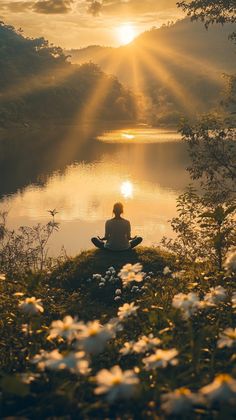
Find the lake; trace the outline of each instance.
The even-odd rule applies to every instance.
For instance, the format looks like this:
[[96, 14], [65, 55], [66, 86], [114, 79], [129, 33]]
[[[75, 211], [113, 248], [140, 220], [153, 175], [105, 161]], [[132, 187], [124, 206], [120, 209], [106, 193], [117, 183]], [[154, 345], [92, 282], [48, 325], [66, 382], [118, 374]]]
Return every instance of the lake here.
[[[0, 208], [8, 211], [8, 226], [12, 228], [40, 223], [46, 223], [49, 219], [48, 210], [56, 208], [58, 212], [56, 219], [60, 224], [60, 230], [55, 234], [50, 243], [51, 254], [56, 255], [64, 244], [68, 255], [76, 255], [80, 250], [91, 248], [90, 238], [95, 235], [104, 235], [104, 221], [111, 217], [112, 207], [115, 201], [122, 201], [125, 208], [124, 216], [130, 220], [132, 225], [132, 235], [141, 235], [144, 239], [143, 245], [157, 245], [163, 236], [173, 236], [169, 221], [176, 213], [176, 199], [190, 181], [186, 168], [188, 164], [188, 156], [186, 148], [176, 131], [155, 129], [143, 126], [133, 128], [109, 130], [98, 133], [87, 132], [82, 134], [72, 127], [47, 130], [46, 136], [41, 130], [34, 133], [22, 133], [5, 141], [5, 159], [1, 161]], [[26, 151], [23, 144], [31, 145]], [[60, 141], [54, 140], [61, 136]], [[11, 141], [14, 146], [10, 147]]]

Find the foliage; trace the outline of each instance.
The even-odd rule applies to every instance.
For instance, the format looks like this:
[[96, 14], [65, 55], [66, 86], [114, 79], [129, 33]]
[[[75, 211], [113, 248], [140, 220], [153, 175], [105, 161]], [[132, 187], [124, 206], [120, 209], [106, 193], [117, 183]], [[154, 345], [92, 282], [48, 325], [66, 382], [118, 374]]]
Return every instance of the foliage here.
[[215, 23], [219, 23], [223, 24], [229, 22], [236, 23], [236, 6], [234, 0], [193, 0], [191, 1], [182, 1], [177, 3], [177, 5], [187, 11], [189, 16], [191, 16], [193, 20], [199, 19], [205, 22], [207, 28], [211, 24]]
[[185, 121], [181, 129], [183, 141], [187, 144], [191, 160], [191, 164], [188, 169], [191, 177], [194, 181], [200, 181], [200, 192], [198, 183], [194, 189], [191, 185], [177, 200], [177, 208], [178, 216], [172, 219], [171, 224], [174, 231], [177, 235], [174, 239], [163, 238], [162, 245], [166, 248], [179, 255], [182, 261], [194, 261], [199, 258], [209, 267], [215, 266], [221, 271], [224, 257], [231, 247], [236, 246], [236, 227], [235, 223], [236, 213], [235, 189], [236, 181], [236, 157], [235, 130], [230, 127], [225, 127], [225, 122], [212, 116], [206, 116], [192, 125]]
[[232, 246], [236, 246], [236, 228], [235, 223], [236, 205], [228, 204], [215, 204], [209, 201], [209, 197], [200, 197], [191, 185], [185, 193], [179, 196], [177, 200], [177, 208], [178, 216], [171, 220], [171, 225], [177, 236], [173, 239], [169, 239], [165, 237], [162, 240], [162, 246], [176, 254], [182, 263], [193, 263], [196, 261], [200, 261], [209, 268], [222, 270], [223, 259]]
[[140, 262], [146, 271], [154, 271], [159, 272], [163, 270], [166, 265], [173, 266], [175, 258], [172, 254], [159, 248], [139, 247], [136, 249], [130, 250], [119, 253], [116, 253], [99, 250], [89, 250], [83, 252], [74, 258], [68, 259], [57, 267], [52, 273], [50, 282], [57, 284], [66, 289], [73, 290], [84, 285], [86, 280], [93, 277], [91, 276], [96, 272], [105, 272], [107, 265], [114, 266], [119, 269], [124, 265], [129, 262], [133, 264]]
[[[43, 38], [32, 39], [24, 37], [20, 32], [2, 22], [0, 26], [0, 65], [1, 69], [0, 82], [0, 121], [4, 126], [10, 123], [32, 124], [32, 122], [49, 121], [73, 121], [74, 118], [79, 119], [79, 113], [85, 110], [99, 86], [104, 88], [104, 95], [100, 99], [99, 107], [91, 118], [103, 120], [120, 120], [135, 119], [135, 96], [119, 82], [115, 77], [108, 75], [101, 71], [99, 67], [90, 62], [80, 66], [69, 63], [61, 48], [51, 45]], [[105, 86], [108, 86], [107, 92]]]
[[[193, 21], [199, 19], [205, 23], [206, 28], [208, 28], [210, 24], [218, 23], [219, 24], [232, 23], [236, 23], [236, 9], [235, 0], [193, 0], [191, 1], [183, 1], [177, 2], [178, 7], [182, 7], [184, 11], [187, 11], [188, 16], [190, 16]], [[234, 31], [230, 36], [236, 42], [236, 34]]]
[[188, 123], [184, 123], [181, 130], [183, 139], [187, 144], [191, 160], [191, 165], [188, 169], [193, 180], [201, 179], [201, 184], [211, 197], [220, 200], [231, 200], [235, 199], [236, 173], [236, 158], [235, 129], [225, 126], [225, 122], [213, 116], [207, 116], [200, 119], [194, 126]]
[[55, 220], [55, 214], [58, 213], [54, 210], [50, 212], [53, 218], [45, 225], [38, 224], [32, 227], [24, 226], [20, 227], [17, 231], [13, 230], [9, 230], [6, 224], [7, 216], [6, 212], [0, 213], [0, 270], [14, 278], [24, 278], [28, 275], [39, 274], [46, 270], [51, 269], [55, 263], [48, 255], [48, 243], [53, 233], [58, 230], [59, 225]]
[[224, 96], [221, 103], [222, 106], [226, 111], [229, 115], [229, 119], [231, 120], [232, 118], [232, 125], [235, 126], [235, 123], [233, 122], [235, 118], [236, 112], [236, 75], [227, 75], [227, 74], [223, 76], [227, 81], [226, 88], [224, 94]]
[[[202, 398], [196, 402], [182, 405], [177, 415], [201, 418], [211, 418], [226, 410], [229, 419], [235, 416], [235, 405], [230, 402], [230, 392], [224, 391], [225, 401], [221, 399], [219, 390], [217, 399], [210, 401], [203, 388], [222, 372], [233, 375], [233, 353], [234, 339], [224, 335], [234, 327], [235, 294], [235, 275], [213, 276], [207, 273], [200, 274], [202, 268], [179, 271], [181, 265], [170, 270], [146, 273], [142, 282], [124, 287], [117, 268], [112, 267], [100, 273], [95, 272], [90, 281], [86, 281], [83, 289], [81, 282], [73, 293], [63, 290], [58, 286], [56, 278], [45, 276], [40, 283], [32, 285], [20, 285], [9, 277], [0, 282], [0, 304], [1, 318], [6, 320], [0, 324], [1, 332], [1, 412], [4, 417], [48, 418], [52, 417], [79, 418], [154, 418], [158, 417], [167, 418], [170, 413], [163, 401], [164, 396], [182, 386]], [[107, 394], [101, 395], [95, 391], [98, 381], [103, 379], [104, 368], [109, 370], [113, 365], [119, 365], [123, 371], [131, 370], [136, 377], [137, 393], [126, 400], [116, 399], [119, 394], [110, 392], [129, 385], [117, 382], [107, 385]], [[73, 369], [73, 359], [78, 343], [83, 352], [89, 340], [98, 344], [81, 356], [90, 364], [91, 371], [86, 375]], [[22, 311], [22, 304], [31, 293], [39, 299], [44, 310], [35, 315]], [[189, 307], [188, 317], [184, 318], [181, 300], [195, 298]], [[93, 324], [99, 330], [89, 333], [87, 321], [99, 319], [103, 327]], [[158, 352], [159, 356], [158, 366], [149, 371], [150, 359]], [[111, 338], [103, 337], [100, 332], [107, 328], [114, 328]], [[67, 319], [68, 326], [63, 330], [66, 314], [79, 318]], [[170, 349], [178, 360], [178, 364], [171, 363]], [[42, 349], [49, 353], [45, 360], [39, 355]], [[111, 290], [111, 285], [117, 282], [119, 277], [119, 289]], [[36, 354], [41, 363], [32, 363]], [[97, 291], [91, 299], [90, 288]], [[104, 297], [107, 293], [110, 299], [104, 304]], [[121, 392], [119, 398], [125, 398], [126, 394]], [[60, 357], [64, 361], [59, 369]], [[95, 257], [99, 266], [100, 256]], [[93, 352], [100, 345], [99, 353]], [[124, 307], [124, 303], [135, 303], [130, 305]], [[112, 317], [114, 323], [108, 323]]]
[[[182, 115], [195, 119], [196, 115], [212, 111], [218, 106], [222, 96], [222, 90], [227, 82], [220, 75], [224, 72], [231, 74], [235, 70], [233, 65], [235, 57], [233, 45], [227, 39], [228, 32], [233, 30], [229, 24], [222, 29], [215, 25], [207, 34], [201, 22], [191, 23], [190, 19], [186, 18], [177, 21], [173, 24], [165, 25], [159, 28], [153, 28], [139, 35], [130, 46], [125, 46], [117, 48], [111, 48], [92, 46], [88, 48], [67, 51], [71, 56], [71, 61], [80, 64], [90, 60], [99, 65], [107, 73], [115, 73], [120, 80], [140, 92], [141, 104], [137, 106], [140, 118], [158, 126], [165, 126], [170, 125], [177, 126]], [[139, 68], [139, 79], [136, 87], [133, 79], [132, 64], [133, 60]], [[112, 62], [120, 62], [115, 70]], [[103, 60], [106, 54], [107, 59]]]

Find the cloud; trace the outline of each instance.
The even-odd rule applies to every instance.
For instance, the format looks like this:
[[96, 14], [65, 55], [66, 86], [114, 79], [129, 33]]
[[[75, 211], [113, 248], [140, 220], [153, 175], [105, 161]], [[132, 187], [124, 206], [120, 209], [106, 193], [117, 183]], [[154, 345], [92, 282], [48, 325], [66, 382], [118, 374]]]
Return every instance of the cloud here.
[[65, 14], [71, 11], [71, 7], [74, 2], [74, 0], [38, 0], [34, 5], [32, 9], [33, 11], [37, 13], [48, 14]]
[[13, 2], [4, 2], [3, 6], [11, 12], [16, 13], [21, 13], [26, 11], [32, 9], [34, 2], [30, 1], [17, 1]]
[[87, 11], [94, 16], [98, 16], [99, 15], [101, 11], [103, 6], [102, 7], [102, 3], [98, 1], [97, 1], [86, 0], [90, 3], [88, 7]]
[[29, 1], [25, 0], [19, 1], [5, 1], [0, 0], [1, 1], [0, 6], [0, 10], [7, 11], [13, 13], [20, 13], [29, 11], [41, 14], [66, 14], [70, 12], [73, 4], [75, 0], [45, 0]]
[[156, 12], [167, 10], [172, 8], [176, 8], [176, 4], [177, 0], [98, 0], [100, 1], [94, 0], [87, 0], [90, 4], [88, 11], [93, 14], [95, 9], [97, 15], [101, 10], [103, 14], [107, 14], [111, 15], [114, 14], [123, 15], [132, 14], [136, 15], [149, 12], [151, 11]]

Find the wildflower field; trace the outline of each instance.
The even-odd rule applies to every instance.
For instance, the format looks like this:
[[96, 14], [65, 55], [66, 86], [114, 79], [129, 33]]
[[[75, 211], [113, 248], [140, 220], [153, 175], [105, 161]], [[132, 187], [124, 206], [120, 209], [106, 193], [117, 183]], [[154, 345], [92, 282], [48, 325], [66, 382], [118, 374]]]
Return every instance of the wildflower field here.
[[233, 250], [227, 257], [223, 271], [213, 272], [205, 270], [201, 261], [183, 267], [175, 257], [158, 249], [141, 248], [136, 251], [129, 251], [118, 257], [98, 251], [83, 254], [62, 264], [55, 270], [39, 276], [28, 276], [22, 281], [0, 274], [0, 344], [1, 350], [0, 365], [0, 400], [1, 418], [44, 419], [164, 419], [170, 417], [197, 419], [233, 419], [236, 415], [236, 373], [235, 362], [236, 330], [235, 326], [236, 304], [236, 254]]

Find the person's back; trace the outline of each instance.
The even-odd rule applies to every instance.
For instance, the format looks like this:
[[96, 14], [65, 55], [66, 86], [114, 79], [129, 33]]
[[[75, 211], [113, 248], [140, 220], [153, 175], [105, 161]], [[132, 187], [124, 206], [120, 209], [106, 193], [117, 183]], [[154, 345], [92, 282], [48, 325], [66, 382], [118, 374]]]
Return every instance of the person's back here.
[[130, 222], [127, 220], [123, 218], [119, 217], [119, 218], [115, 217], [107, 221], [105, 225], [105, 236], [107, 241], [106, 242], [105, 247], [115, 251], [116, 250], [122, 250], [129, 249], [130, 247], [130, 241], [129, 243], [131, 230]]
[[92, 243], [99, 249], [106, 249], [112, 251], [122, 251], [130, 249], [135, 247], [142, 242], [142, 238], [137, 236], [131, 239], [131, 226], [129, 221], [121, 217], [121, 215], [123, 212], [123, 207], [122, 203], [115, 203], [113, 209], [113, 213], [115, 217], [111, 219], [106, 221], [105, 228], [105, 234], [104, 238], [96, 237], [91, 238]]

